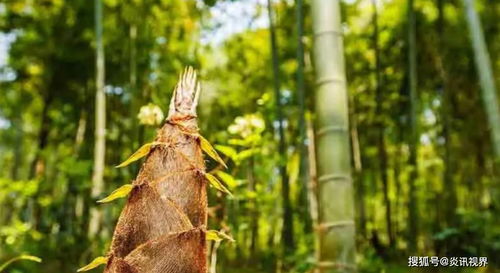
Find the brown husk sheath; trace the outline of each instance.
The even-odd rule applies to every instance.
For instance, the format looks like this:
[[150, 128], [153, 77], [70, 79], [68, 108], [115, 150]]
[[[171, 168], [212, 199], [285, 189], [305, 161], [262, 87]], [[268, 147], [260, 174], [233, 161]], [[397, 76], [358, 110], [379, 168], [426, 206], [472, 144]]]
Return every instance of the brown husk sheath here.
[[115, 229], [106, 267], [104, 273], [206, 273], [206, 250], [205, 235], [207, 220], [207, 206], [205, 166], [197, 132], [196, 107], [200, 88], [192, 67], [184, 71], [174, 91], [166, 123], [158, 132], [155, 142], [140, 170]]

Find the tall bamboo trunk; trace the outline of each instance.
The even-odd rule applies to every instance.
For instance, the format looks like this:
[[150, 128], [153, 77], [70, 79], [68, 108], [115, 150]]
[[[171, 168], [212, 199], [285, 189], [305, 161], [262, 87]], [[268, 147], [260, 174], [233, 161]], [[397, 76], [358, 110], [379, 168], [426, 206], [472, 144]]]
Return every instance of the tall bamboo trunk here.
[[316, 83], [317, 87], [315, 100], [316, 114], [316, 141], [317, 145], [316, 154], [318, 185], [319, 224], [318, 228], [320, 235], [320, 259], [317, 264], [321, 272], [352, 272], [356, 271], [355, 260], [355, 239], [353, 190], [350, 166], [350, 155], [347, 90], [345, 76], [343, 45], [343, 39], [340, 16], [340, 1], [312, 0], [312, 10], [316, 75]]
[[485, 107], [486, 115], [488, 119], [491, 132], [491, 136], [496, 158], [496, 159], [500, 161], [500, 111], [498, 103], [497, 91], [495, 85], [493, 72], [487, 47], [485, 41], [480, 20], [473, 5], [474, 1], [472, 0], [463, 0], [464, 5], [474, 53], [476, 66], [480, 82], [482, 93], [483, 102]]
[[417, 109], [418, 105], [417, 90], [417, 76], [416, 27], [414, 5], [413, 0], [408, 0], [408, 61], [409, 83], [410, 102], [409, 103], [410, 129], [409, 150], [409, 163], [411, 167], [409, 178], [409, 188], [408, 192], [409, 196], [408, 209], [408, 219], [409, 231], [407, 235], [409, 246], [409, 251], [413, 253], [417, 250], [417, 241], [419, 233], [418, 224], [418, 216], [416, 186], [416, 180], [418, 176], [418, 166], [417, 157], [419, 137], [418, 136]]
[[[456, 187], [452, 175], [452, 164], [450, 135], [452, 114], [451, 113], [450, 97], [451, 95], [448, 80], [448, 74], [445, 65], [446, 50], [445, 52], [444, 30], [445, 26], [444, 11], [444, 0], [438, 0], [437, 4], [438, 12], [438, 17], [436, 27], [438, 35], [438, 51], [437, 62], [440, 78], [439, 88], [441, 88], [441, 109], [442, 131], [442, 135], [444, 142], [443, 146], [444, 150], [442, 155], [444, 166], [443, 176], [444, 192], [444, 210], [441, 214], [438, 206], [437, 211], [437, 217], [436, 222], [437, 226], [440, 222], [439, 218], [444, 212], [445, 224], [448, 226], [455, 226], [456, 222], [455, 212], [457, 205]], [[436, 200], [439, 206], [440, 200]]]
[[196, 115], [196, 107], [199, 88], [194, 70], [189, 69], [182, 77], [174, 92], [167, 121], [159, 131], [146, 159], [133, 183], [129, 197], [116, 226], [105, 272], [112, 273], [204, 273], [207, 271], [205, 234], [207, 221], [207, 203], [205, 165], [200, 145]]
[[297, 42], [297, 69], [296, 73], [297, 79], [296, 83], [297, 89], [297, 94], [299, 106], [299, 121], [298, 125], [299, 129], [299, 136], [297, 145], [300, 157], [300, 167], [299, 175], [301, 182], [298, 198], [299, 200], [300, 212], [304, 220], [304, 232], [309, 233], [311, 232], [311, 222], [310, 215], [308, 215], [308, 177], [308, 166], [307, 162], [308, 156], [308, 148], [305, 142], [307, 136], [306, 131], [306, 127], [305, 114], [306, 110], [305, 95], [304, 70], [305, 63], [304, 60], [304, 47], [303, 38], [304, 34], [303, 23], [303, 0], [296, 0]]
[[[482, 92], [482, 97], [486, 115], [489, 123], [490, 131], [494, 153], [494, 161], [496, 172], [497, 173], [500, 166], [500, 112], [492, 65], [490, 59], [483, 32], [480, 19], [475, 9], [473, 0], [463, 0], [466, 14], [469, 31], [475, 58], [475, 62]], [[493, 203], [500, 207], [500, 192], [499, 179], [497, 178], [492, 189]]]
[[[136, 116], [139, 112], [140, 107], [142, 102], [142, 98], [138, 90], [137, 85], [137, 37], [138, 29], [136, 23], [131, 23], [129, 27], [129, 42], [130, 46], [129, 53], [129, 84], [130, 92], [133, 98], [131, 104], [131, 118], [136, 120]], [[138, 134], [139, 136], [139, 124], [135, 122], [132, 123], [130, 136], [131, 142], [134, 146], [140, 144]]]
[[378, 129], [377, 132], [377, 144], [380, 181], [382, 181], [383, 191], [383, 196], [385, 208], [386, 228], [390, 246], [394, 248], [395, 240], [392, 229], [392, 218], [391, 201], [389, 197], [388, 165], [388, 155], [386, 150], [385, 133], [385, 125], [383, 111], [383, 100], [381, 76], [381, 64], [380, 60], [379, 37], [378, 19], [377, 0], [372, 0], [374, 32], [373, 38], [375, 55], [375, 67], [376, 101], [376, 120]]
[[352, 146], [353, 162], [354, 172], [353, 177], [354, 189], [356, 200], [355, 209], [357, 213], [357, 226], [358, 234], [363, 238], [367, 238], [366, 227], [366, 208], [365, 187], [364, 183], [366, 174], [362, 168], [363, 168], [358, 130], [354, 99], [351, 96], [349, 100], [350, 108], [350, 134]]
[[[105, 161], [105, 149], [106, 105], [104, 89], [104, 83], [105, 79], [104, 70], [104, 50], [102, 38], [102, 0], [95, 0], [95, 24], [96, 46], [96, 86], [95, 109], [95, 128], [94, 159], [91, 194], [92, 198], [97, 198], [102, 194], [104, 187], [103, 180]], [[89, 227], [89, 237], [92, 238], [99, 232], [102, 215], [100, 211], [95, 207], [91, 209], [91, 213]]]
[[279, 62], [277, 41], [274, 23], [273, 9], [271, 0], [268, 0], [267, 4], [270, 27], [271, 53], [272, 53], [273, 81], [275, 96], [275, 105], [278, 124], [279, 148], [279, 170], [281, 178], [282, 194], [283, 221], [282, 238], [285, 253], [292, 253], [294, 246], [292, 208], [290, 197], [290, 188], [288, 175], [286, 169], [286, 162], [287, 158], [286, 153], [285, 135], [282, 108], [283, 106], [281, 102], [281, 90]]
[[[306, 122], [307, 124], [307, 136], [309, 140], [308, 151], [309, 174], [308, 185], [308, 192], [309, 211], [313, 226], [315, 229], [314, 243], [315, 247], [315, 258], [318, 262], [320, 259], [319, 248], [319, 241], [320, 237], [318, 233], [319, 229], [317, 229], [318, 225], [318, 211], [317, 188], [318, 190], [317, 182], [316, 163], [315, 140], [313, 124], [309, 118]], [[315, 273], [319, 273], [318, 268], [316, 268], [311, 272]]]

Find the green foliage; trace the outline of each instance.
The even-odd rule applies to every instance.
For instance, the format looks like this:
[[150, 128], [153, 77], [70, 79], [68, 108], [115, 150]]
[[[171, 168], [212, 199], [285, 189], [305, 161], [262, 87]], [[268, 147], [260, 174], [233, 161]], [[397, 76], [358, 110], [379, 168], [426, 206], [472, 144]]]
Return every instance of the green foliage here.
[[[437, 248], [442, 255], [478, 256], [497, 256], [500, 252], [500, 230], [494, 219], [491, 211], [486, 210], [482, 211], [461, 211], [457, 214], [458, 222], [458, 228], [453, 227], [444, 229], [433, 235]], [[465, 241], [469, 243], [466, 244], [462, 243]]]

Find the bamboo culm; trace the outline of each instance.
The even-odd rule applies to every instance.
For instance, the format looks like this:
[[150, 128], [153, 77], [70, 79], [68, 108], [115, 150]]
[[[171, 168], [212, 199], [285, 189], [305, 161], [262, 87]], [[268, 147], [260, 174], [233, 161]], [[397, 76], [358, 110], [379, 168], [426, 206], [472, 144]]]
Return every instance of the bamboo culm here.
[[319, 0], [312, 0], [312, 11], [314, 38], [314, 56], [316, 72], [316, 94], [315, 98], [316, 118], [316, 158], [318, 182], [318, 196], [319, 222], [317, 228], [320, 236], [319, 257], [318, 265], [320, 273], [341, 272], [355, 272], [355, 237], [353, 187], [351, 178], [347, 86], [346, 87], [343, 41], [340, 13], [340, 1], [336, 0], [329, 1]]

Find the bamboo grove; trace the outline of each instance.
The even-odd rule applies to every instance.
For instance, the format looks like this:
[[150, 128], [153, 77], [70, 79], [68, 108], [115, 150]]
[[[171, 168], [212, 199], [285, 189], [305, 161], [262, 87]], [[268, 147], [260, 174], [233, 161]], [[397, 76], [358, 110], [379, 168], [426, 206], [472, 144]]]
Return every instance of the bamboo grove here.
[[[362, 0], [336, 1], [306, 0], [49, 0], [37, 1], [11, 0], [0, 3], [0, 272], [131, 272], [282, 272], [408, 272], [408, 256], [489, 256], [488, 268], [471, 268], [464, 272], [495, 272], [500, 266], [495, 258], [500, 256], [499, 106], [500, 66], [500, 2], [492, 0]], [[172, 112], [180, 111], [190, 117], [187, 123]], [[438, 272], [462, 272], [461, 268], [440, 268]], [[199, 82], [202, 92], [195, 96]]]

